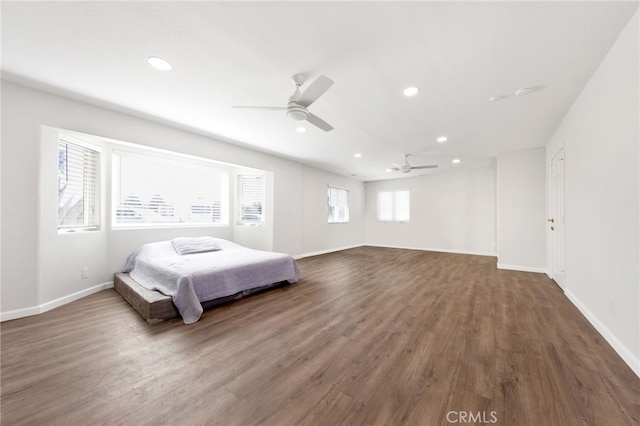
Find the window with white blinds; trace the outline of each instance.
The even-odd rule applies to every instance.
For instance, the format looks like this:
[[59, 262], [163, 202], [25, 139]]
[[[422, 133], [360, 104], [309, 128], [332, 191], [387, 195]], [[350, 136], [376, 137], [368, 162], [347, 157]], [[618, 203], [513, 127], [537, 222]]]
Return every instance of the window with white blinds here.
[[115, 150], [112, 156], [112, 224], [114, 228], [150, 227], [161, 226], [228, 225], [229, 185], [228, 173], [212, 163], [165, 154], [160, 155], [150, 152], [132, 152]]
[[328, 223], [349, 223], [348, 190], [336, 187], [328, 186], [328, 195], [327, 199], [328, 209]]
[[99, 152], [89, 148], [65, 141], [61, 139], [58, 144], [58, 231], [88, 230], [98, 230], [100, 225], [99, 162]]
[[378, 192], [377, 197], [377, 216], [379, 222], [406, 222], [410, 220], [410, 191], [406, 190], [402, 190], [398, 191], [386, 191]]
[[265, 175], [257, 175], [239, 174], [237, 178], [237, 218], [236, 223], [242, 225], [253, 225], [260, 226], [264, 224], [265, 179]]

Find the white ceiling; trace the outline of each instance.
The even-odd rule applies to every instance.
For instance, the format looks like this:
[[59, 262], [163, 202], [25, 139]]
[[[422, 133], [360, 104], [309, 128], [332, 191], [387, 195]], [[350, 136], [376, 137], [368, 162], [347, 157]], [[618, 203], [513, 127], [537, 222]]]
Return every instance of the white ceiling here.
[[[490, 166], [499, 152], [543, 146], [637, 8], [637, 2], [203, 2], [2, 2], [2, 66], [3, 78], [165, 122], [225, 140], [297, 160], [310, 165], [363, 180], [384, 179], [406, 175], [384, 172], [391, 162], [400, 163], [404, 153], [413, 153], [412, 164], [439, 164], [437, 171], [414, 171], [411, 175]], [[328, 133], [309, 125], [304, 135], [293, 131], [299, 123], [286, 118], [283, 112], [231, 109], [232, 105], [285, 105], [294, 88], [290, 79], [294, 73], [303, 73], [312, 81], [322, 73], [336, 82], [309, 110], [333, 125], [336, 129]], [[145, 60], [150, 56], [159, 56], [172, 63], [173, 71], [163, 72], [151, 68]], [[421, 88], [417, 97], [404, 98], [402, 90], [411, 84]], [[516, 98], [513, 92], [522, 87], [536, 87], [533, 94]], [[445, 134], [449, 141], [439, 145], [434, 139]], [[490, 96], [507, 96], [502, 101], [490, 103]], [[458, 166], [450, 163], [455, 156], [463, 161]], [[358, 151], [363, 158], [352, 157]]]

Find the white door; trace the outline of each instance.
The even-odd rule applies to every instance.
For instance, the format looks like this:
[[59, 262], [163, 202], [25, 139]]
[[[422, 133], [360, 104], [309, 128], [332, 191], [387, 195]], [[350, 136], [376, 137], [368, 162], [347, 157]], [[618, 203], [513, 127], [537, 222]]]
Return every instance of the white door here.
[[551, 232], [551, 276], [561, 288], [565, 289], [565, 224], [564, 197], [565, 193], [564, 164], [564, 152], [562, 149], [551, 159], [551, 215], [548, 221], [549, 232]]

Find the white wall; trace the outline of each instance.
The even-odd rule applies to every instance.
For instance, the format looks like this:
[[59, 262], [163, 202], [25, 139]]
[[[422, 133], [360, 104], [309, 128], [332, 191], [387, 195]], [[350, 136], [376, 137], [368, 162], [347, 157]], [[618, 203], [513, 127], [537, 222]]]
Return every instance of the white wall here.
[[[569, 297], [635, 371], [640, 376], [640, 216], [639, 149], [640, 139], [639, 74], [639, 19], [636, 13], [572, 106], [547, 145], [547, 167], [552, 156], [564, 145], [565, 164], [566, 293]], [[611, 309], [612, 299], [615, 306]]]
[[[341, 176], [333, 176], [328, 179], [325, 172], [305, 166], [303, 176], [302, 214], [308, 224], [313, 222], [313, 226], [307, 226], [303, 228], [303, 240], [306, 253], [317, 253], [325, 251], [327, 240], [331, 247], [337, 247], [346, 248], [352, 246], [354, 241], [364, 241], [364, 223], [363, 219], [364, 201], [364, 183]], [[350, 212], [350, 218], [349, 223], [327, 223], [327, 216], [328, 209], [327, 202], [327, 185], [339, 187], [348, 190], [348, 201]]]
[[[382, 181], [368, 182], [365, 193], [365, 244], [488, 255], [496, 255], [496, 172], [492, 168], [443, 174], [436, 174]], [[378, 223], [376, 214], [377, 192], [383, 190], [403, 190], [410, 189], [411, 205], [410, 221], [406, 223]]]
[[498, 267], [504, 269], [511, 269], [538, 272], [546, 272], [546, 191], [545, 184], [546, 174], [545, 151], [544, 147], [498, 154], [497, 162], [497, 198], [498, 202], [497, 229]]
[[[362, 184], [358, 181], [311, 168], [296, 162], [244, 148], [169, 126], [8, 82], [2, 80], [2, 189], [2, 233], [1, 296], [0, 310], [3, 320], [37, 313], [106, 286], [112, 279], [113, 273], [121, 269], [128, 254], [141, 244], [180, 236], [209, 235], [241, 240], [244, 244], [261, 248], [271, 243], [273, 250], [294, 255], [362, 244], [362, 224], [356, 220], [347, 228], [323, 229], [325, 224], [303, 216], [303, 201], [305, 174], [311, 174], [309, 191], [315, 191], [318, 182], [342, 182], [344, 186], [356, 188]], [[55, 184], [57, 151], [43, 136], [43, 125], [71, 130], [264, 170], [272, 173], [272, 230], [256, 228], [212, 227], [167, 229], [111, 230], [107, 227], [98, 232], [58, 235], [55, 223], [56, 208], [49, 190]], [[313, 236], [312, 247], [306, 248], [302, 230]], [[353, 197], [354, 209], [362, 209], [362, 197]], [[80, 272], [83, 267], [89, 267], [90, 277], [82, 280]], [[273, 236], [270, 242], [265, 240], [264, 232]]]

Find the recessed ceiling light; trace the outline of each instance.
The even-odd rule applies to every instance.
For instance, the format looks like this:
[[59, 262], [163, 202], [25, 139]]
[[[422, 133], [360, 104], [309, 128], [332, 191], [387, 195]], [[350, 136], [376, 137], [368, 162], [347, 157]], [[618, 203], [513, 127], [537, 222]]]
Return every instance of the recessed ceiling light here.
[[438, 143], [443, 143], [447, 141], [447, 137], [445, 136], [441, 136], [436, 139]]
[[159, 70], [166, 71], [171, 70], [172, 66], [165, 60], [161, 58], [152, 56], [147, 59], [148, 63], [153, 67]]
[[412, 87], [407, 87], [403, 92], [405, 96], [410, 97], [414, 96], [419, 92], [419, 88], [414, 86], [410, 86]]
[[384, 171], [389, 172], [393, 171], [391, 170], [393, 169], [388, 168]]
[[494, 96], [489, 99], [490, 102], [496, 102], [501, 100], [504, 98], [501, 96]]
[[456, 158], [452, 160], [452, 163], [457, 164], [461, 162], [462, 161], [458, 158]]
[[296, 131], [300, 133], [302, 133], [306, 132], [306, 128], [302, 126], [298, 126], [300, 127], [296, 127]]
[[356, 158], [361, 158], [362, 156], [362, 154], [360, 153], [355, 153], [354, 156]]

